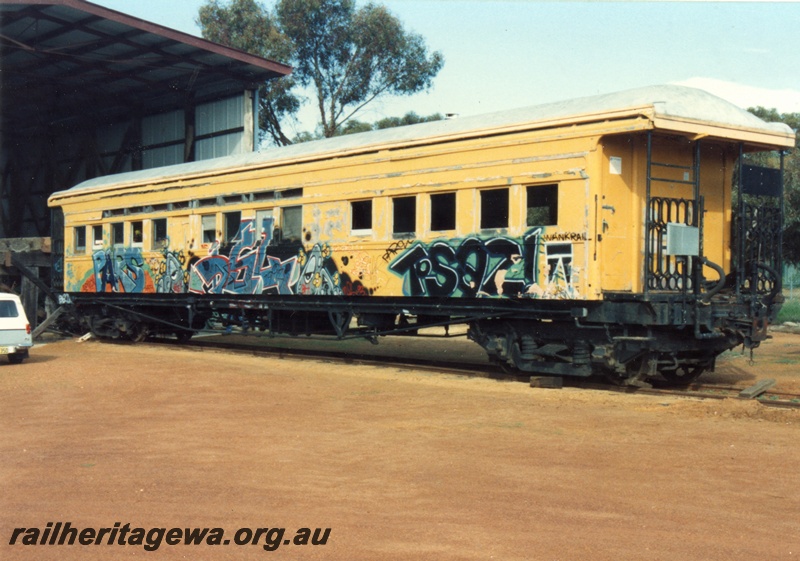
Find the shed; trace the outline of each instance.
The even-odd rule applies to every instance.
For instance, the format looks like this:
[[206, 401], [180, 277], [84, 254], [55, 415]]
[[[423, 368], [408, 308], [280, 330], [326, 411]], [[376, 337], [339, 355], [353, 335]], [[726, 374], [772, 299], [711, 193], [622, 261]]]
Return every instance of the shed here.
[[290, 73], [289, 67], [81, 0], [0, 0], [0, 85], [2, 141], [0, 151], [0, 237], [46, 236], [51, 232], [46, 204], [49, 194], [93, 177], [251, 151], [255, 148], [257, 131], [257, 86]]
[[47, 202], [49, 195], [95, 177], [250, 152], [256, 148], [258, 131], [258, 87], [266, 82], [290, 74], [290, 67], [81, 0], [0, 0], [0, 289], [21, 292], [29, 317], [36, 326], [38, 288], [47, 293], [51, 231], [59, 226], [52, 224]]

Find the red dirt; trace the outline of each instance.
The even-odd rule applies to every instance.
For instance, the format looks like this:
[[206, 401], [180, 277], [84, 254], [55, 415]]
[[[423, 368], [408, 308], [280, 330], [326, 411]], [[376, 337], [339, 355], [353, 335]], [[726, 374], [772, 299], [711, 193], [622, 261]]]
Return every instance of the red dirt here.
[[[432, 374], [423, 371], [190, 351], [146, 345], [120, 346], [70, 340], [35, 347], [24, 365], [0, 364], [0, 556], [3, 560], [172, 559], [272, 559], [379, 560], [411, 559], [584, 560], [790, 559], [800, 556], [799, 460], [800, 412], [771, 409], [758, 403], [612, 394], [602, 391], [533, 389], [524, 384]], [[260, 546], [165, 545], [152, 552], [136, 545], [20, 545], [8, 545], [15, 528], [41, 527], [60, 520], [76, 527], [112, 527], [115, 522], [143, 528], [222, 527], [230, 539], [239, 527], [286, 527], [289, 539], [297, 528], [332, 528], [326, 545], [284, 545], [270, 553]], [[746, 386], [764, 377], [777, 378], [780, 390], [800, 392], [800, 336], [778, 333], [757, 352], [755, 365], [731, 352], [706, 379]], [[421, 346], [453, 350], [461, 347], [447, 340]]]

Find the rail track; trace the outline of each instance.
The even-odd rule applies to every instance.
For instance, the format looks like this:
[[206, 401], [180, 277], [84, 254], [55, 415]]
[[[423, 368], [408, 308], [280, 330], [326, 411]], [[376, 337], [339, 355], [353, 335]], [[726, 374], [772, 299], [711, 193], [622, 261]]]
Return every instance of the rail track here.
[[[413, 369], [421, 368], [429, 372], [468, 377], [479, 377], [534, 385], [533, 380], [542, 378], [525, 373], [510, 373], [491, 363], [453, 359], [417, 358], [395, 354], [377, 354], [358, 350], [335, 350], [323, 348], [310, 348], [303, 338], [287, 338], [247, 337], [245, 341], [220, 336], [211, 338], [198, 338], [182, 343], [166, 338], [153, 338], [138, 344], [165, 345], [198, 351], [227, 352], [270, 357], [304, 359], [311, 358], [327, 362], [338, 362], [344, 364], [357, 364], [382, 368]], [[762, 380], [747, 388], [716, 384], [695, 383], [685, 387], [672, 387], [665, 385], [655, 385], [650, 388], [638, 388], [612, 384], [600, 379], [588, 379], [563, 377], [557, 385], [544, 387], [563, 387], [644, 395], [665, 395], [701, 399], [749, 399], [757, 401], [765, 406], [800, 410], [800, 394], [782, 392], [773, 388], [774, 380]]]

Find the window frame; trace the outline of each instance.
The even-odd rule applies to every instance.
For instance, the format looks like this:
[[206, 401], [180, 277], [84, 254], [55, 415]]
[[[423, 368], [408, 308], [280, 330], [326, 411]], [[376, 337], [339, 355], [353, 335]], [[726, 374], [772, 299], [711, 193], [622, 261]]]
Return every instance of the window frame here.
[[125, 246], [125, 222], [114, 222], [110, 223], [111, 235], [111, 247]]
[[[417, 202], [417, 198], [415, 194], [410, 196], [400, 196], [392, 198], [392, 235], [401, 237], [410, 236], [414, 236], [416, 232]], [[397, 230], [398, 221], [398, 209], [401, 213], [408, 212], [409, 209], [398, 208], [397, 203], [400, 201], [410, 202], [412, 207], [410, 214], [411, 216], [410, 221], [411, 229]]]
[[[80, 226], [78, 227], [73, 227], [73, 252], [77, 254], [85, 254], [87, 249], [87, 226]], [[81, 245], [79, 242], [79, 237], [82, 232], [83, 243]]]
[[[130, 227], [130, 234], [131, 246], [136, 247], [143, 247], [144, 237], [144, 224], [142, 220], [138, 220], [136, 221], [132, 221], [129, 223]], [[137, 240], [136, 231], [136, 227], [137, 223], [139, 227], [138, 242]]]
[[[223, 223], [223, 243], [230, 243], [235, 239], [239, 232], [241, 226], [242, 216], [242, 211], [230, 211], [222, 213]], [[236, 224], [235, 229], [232, 230], [232, 223]]]
[[[200, 214], [202, 244], [212, 244], [218, 241], [217, 218], [216, 214]], [[210, 228], [205, 224], [207, 219], [213, 220], [213, 228]], [[210, 231], [211, 236], [209, 240], [207, 235]]]
[[[507, 187], [495, 188], [482, 189], [479, 191], [480, 203], [480, 229], [485, 230], [508, 229], [510, 222], [510, 189]], [[505, 204], [504, 214], [497, 215], [493, 212], [487, 212], [487, 208], [492, 201], [489, 198], [501, 193], [505, 193], [504, 205]], [[504, 224], [501, 224], [502, 221], [496, 221], [492, 220], [490, 224], [487, 224], [490, 218], [493, 219], [504, 216]]]
[[[350, 201], [350, 228], [351, 234], [356, 236], [363, 235], [369, 235], [373, 233], [374, 215], [374, 208], [373, 199], [358, 199], [360, 200]], [[358, 226], [367, 226], [365, 227], [356, 227], [356, 219], [360, 220]], [[356, 205], [358, 205], [359, 210], [356, 209]]]
[[[280, 216], [281, 241], [302, 241], [303, 229], [303, 205], [293, 205], [281, 207]], [[300, 223], [293, 225], [293, 231], [295, 225], [297, 230], [296, 237], [289, 234], [294, 234], [294, 232], [287, 232], [287, 226], [289, 222], [289, 217], [287, 217], [287, 211], [291, 211], [293, 215], [296, 211], [298, 214], [296, 219], [295, 216], [291, 216], [292, 220], [298, 219]]]
[[[272, 239], [275, 226], [274, 215], [274, 208], [264, 208], [255, 210], [254, 225], [257, 238], [264, 236], [268, 239]], [[263, 228], [263, 221], [266, 219], [272, 219], [272, 230], [266, 233]]]
[[[526, 212], [525, 221], [526, 227], [539, 227], [558, 226], [559, 200], [559, 184], [552, 184], [530, 185], [526, 186]], [[546, 209], [548, 215], [546, 223], [531, 223], [531, 211], [535, 209]], [[532, 192], [541, 195], [541, 204], [536, 206], [532, 206]]]
[[[443, 193], [431, 193], [429, 197], [430, 205], [430, 231], [435, 232], [443, 232], [454, 231], [457, 226], [457, 193], [454, 191]], [[445, 211], [450, 212], [450, 209], [439, 205], [450, 199], [452, 197], [452, 217], [442, 217], [441, 214]], [[439, 224], [446, 220], [452, 220], [452, 227], [438, 228]], [[450, 225], [449, 221], [444, 225]], [[433, 222], [437, 219], [437, 223]]]
[[100, 249], [104, 247], [104, 226], [101, 224], [92, 225], [92, 249]]
[[[164, 217], [162, 218], [155, 218], [151, 220], [151, 246], [155, 249], [162, 249], [167, 247], [169, 243], [168, 228], [169, 225], [168, 218]], [[158, 227], [159, 223], [163, 223], [164, 236], [160, 238], [158, 234]]]

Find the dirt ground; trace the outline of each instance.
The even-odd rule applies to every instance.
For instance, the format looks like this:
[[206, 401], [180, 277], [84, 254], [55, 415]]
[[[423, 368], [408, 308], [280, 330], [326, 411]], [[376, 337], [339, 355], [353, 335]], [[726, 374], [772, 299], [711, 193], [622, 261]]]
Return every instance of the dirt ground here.
[[[139, 345], [119, 346], [70, 339], [33, 348], [29, 362], [16, 366], [0, 363], [0, 560], [180, 559], [474, 560], [771, 560], [800, 558], [800, 411], [779, 410], [740, 400], [706, 401], [571, 389], [532, 389], [525, 384], [320, 361], [257, 357]], [[757, 352], [755, 365], [739, 353], [729, 353], [709, 379], [747, 386], [764, 377], [776, 377], [780, 390], [800, 392], [800, 335], [778, 333]], [[130, 526], [130, 534], [90, 545], [24, 545], [37, 537], [30, 529], [60, 522], [79, 529]], [[165, 538], [153, 552], [134, 541], [135, 529], [167, 528], [222, 528], [227, 545], [168, 545]], [[404, 339], [398, 345], [460, 355], [464, 341], [429, 342]], [[300, 528], [331, 529], [323, 545], [291, 543]], [[285, 528], [285, 534], [262, 532], [256, 545], [235, 545], [249, 536], [242, 528]], [[266, 551], [267, 539], [280, 547]]]

